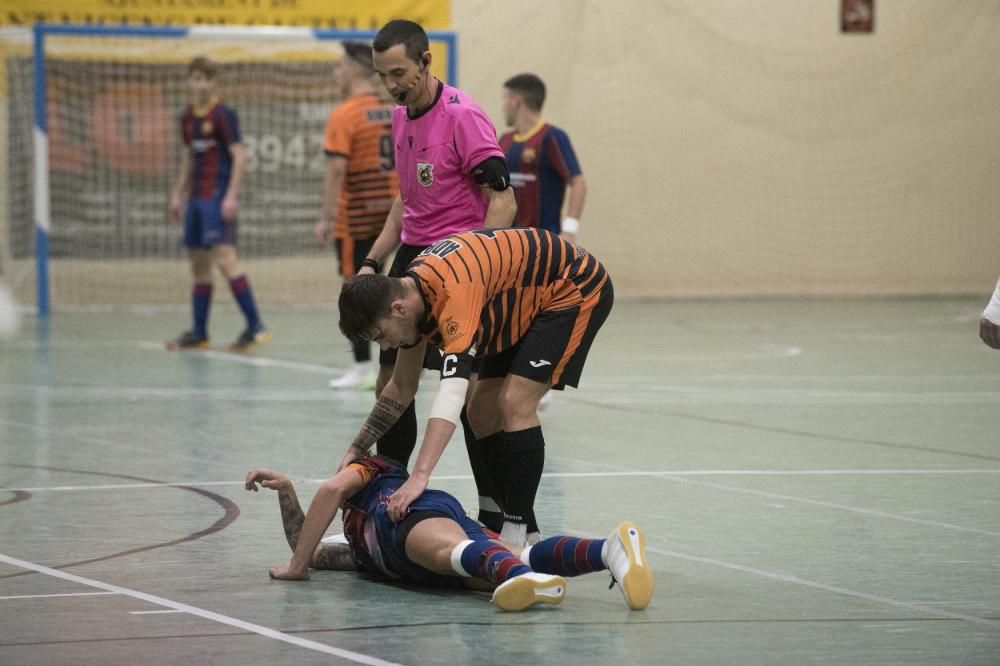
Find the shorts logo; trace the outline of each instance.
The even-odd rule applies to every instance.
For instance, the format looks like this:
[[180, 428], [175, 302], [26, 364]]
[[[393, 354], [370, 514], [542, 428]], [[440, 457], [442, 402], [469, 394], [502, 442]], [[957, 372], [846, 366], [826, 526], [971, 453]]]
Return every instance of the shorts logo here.
[[417, 163], [417, 179], [420, 184], [425, 187], [431, 186], [433, 182], [433, 164], [427, 163]]
[[550, 361], [543, 359], [536, 361], [529, 361], [530, 365], [535, 368], [539, 368], [547, 365], [551, 365]]

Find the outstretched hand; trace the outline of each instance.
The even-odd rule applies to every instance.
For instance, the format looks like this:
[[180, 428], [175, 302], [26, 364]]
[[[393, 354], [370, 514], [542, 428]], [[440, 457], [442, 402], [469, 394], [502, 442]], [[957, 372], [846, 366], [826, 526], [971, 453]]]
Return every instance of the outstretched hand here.
[[258, 492], [257, 484], [263, 487], [274, 490], [278, 490], [290, 483], [288, 477], [278, 472], [265, 468], [256, 468], [249, 471], [245, 481], [245, 489], [249, 491]]
[[410, 476], [390, 497], [387, 512], [390, 518], [393, 522], [397, 522], [403, 519], [409, 512], [411, 503], [418, 498], [426, 488], [427, 484], [427, 480], [414, 476]]
[[299, 581], [307, 581], [310, 577], [308, 568], [302, 572], [293, 571], [289, 565], [276, 565], [269, 568], [269, 574], [272, 579], [280, 580]]

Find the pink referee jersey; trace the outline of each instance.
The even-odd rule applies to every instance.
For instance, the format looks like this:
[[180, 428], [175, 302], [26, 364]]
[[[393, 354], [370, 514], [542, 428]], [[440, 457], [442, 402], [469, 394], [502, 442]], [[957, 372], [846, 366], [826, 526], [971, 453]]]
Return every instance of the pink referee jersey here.
[[489, 201], [471, 175], [472, 169], [491, 156], [505, 158], [497, 142], [495, 128], [484, 110], [462, 91], [440, 82], [433, 105], [413, 119], [408, 116], [407, 107], [402, 105], [395, 108], [392, 122], [399, 187], [404, 209], [401, 237], [403, 243], [415, 246], [427, 246], [450, 234], [483, 227]]

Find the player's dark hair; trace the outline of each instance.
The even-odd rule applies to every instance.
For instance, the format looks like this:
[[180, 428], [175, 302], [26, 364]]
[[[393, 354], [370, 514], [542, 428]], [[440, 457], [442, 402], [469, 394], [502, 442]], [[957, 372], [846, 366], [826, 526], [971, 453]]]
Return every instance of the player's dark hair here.
[[351, 341], [363, 341], [367, 340], [377, 320], [390, 316], [392, 301], [405, 296], [405, 289], [400, 279], [377, 274], [367, 274], [348, 278], [344, 281], [339, 298], [340, 321], [339, 326], [342, 333]]
[[504, 83], [504, 87], [520, 95], [523, 99], [528, 108], [534, 111], [540, 111], [544, 103], [546, 95], [546, 90], [544, 82], [535, 74], [527, 73], [523, 73], [512, 77]]
[[398, 44], [404, 44], [407, 57], [417, 63], [422, 62], [423, 54], [429, 50], [429, 40], [423, 28], [415, 22], [406, 20], [392, 20], [381, 28], [374, 39], [372, 47], [375, 52], [382, 53]]
[[372, 47], [362, 42], [346, 42], [342, 45], [346, 56], [364, 68], [367, 74], [371, 74], [375, 72], [372, 51]]
[[216, 64], [208, 58], [203, 56], [197, 56], [188, 64], [188, 76], [198, 72], [202, 73], [207, 79], [214, 80], [217, 74], [218, 68]]

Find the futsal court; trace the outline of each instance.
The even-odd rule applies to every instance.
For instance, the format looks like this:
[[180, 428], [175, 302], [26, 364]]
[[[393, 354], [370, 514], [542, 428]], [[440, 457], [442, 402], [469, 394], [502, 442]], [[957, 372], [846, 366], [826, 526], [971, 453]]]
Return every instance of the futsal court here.
[[[415, 589], [372, 582], [351, 572], [314, 572], [310, 582], [272, 582], [266, 569], [289, 560], [275, 493], [242, 490], [246, 470], [265, 465], [290, 475], [306, 508], [320, 480], [331, 474], [374, 401], [363, 391], [330, 391], [325, 383], [351, 360], [332, 310], [271, 312], [272, 343], [242, 357], [221, 351], [241, 327], [235, 308], [220, 305], [212, 318], [214, 352], [167, 353], [161, 343], [184, 325], [187, 312], [64, 312], [48, 320], [26, 319], [18, 336], [0, 347], [0, 664], [212, 663], [589, 664], [1000, 664], [1000, 356], [977, 340], [979, 299], [935, 299], [620, 301], [596, 341], [579, 390], [558, 394], [542, 418], [547, 441], [545, 473], [536, 506], [543, 533], [605, 536], [620, 520], [631, 519], [645, 530], [656, 590], [649, 609], [631, 612], [605, 572], [571, 579], [563, 605], [506, 614], [489, 605], [489, 594]], [[454, 438], [430, 484], [451, 491], [471, 510], [476, 499], [463, 441]], [[427, 375], [417, 400], [423, 418], [438, 379]]]

